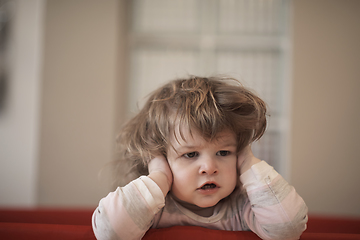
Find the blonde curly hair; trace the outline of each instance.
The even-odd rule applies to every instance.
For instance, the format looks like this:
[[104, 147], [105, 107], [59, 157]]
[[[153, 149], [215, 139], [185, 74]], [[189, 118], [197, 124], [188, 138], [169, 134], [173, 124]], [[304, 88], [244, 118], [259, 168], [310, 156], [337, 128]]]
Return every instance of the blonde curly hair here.
[[243, 86], [235, 79], [228, 77], [204, 77], [192, 76], [186, 79], [179, 79], [169, 82], [152, 93], [139, 113], [125, 124], [117, 138], [117, 143], [119, 150], [119, 155], [114, 169], [117, 177], [122, 177], [122, 184], [126, 184], [131, 180], [143, 174], [147, 175], [147, 164], [153, 157], [161, 154], [166, 157], [167, 151], [171, 145], [170, 140], [171, 134], [175, 134], [175, 125], [177, 124], [199, 133], [207, 140], [213, 139], [217, 134], [225, 129], [229, 129], [236, 134], [239, 152], [249, 144], [261, 138], [265, 131], [267, 123], [265, 102], [248, 89]]

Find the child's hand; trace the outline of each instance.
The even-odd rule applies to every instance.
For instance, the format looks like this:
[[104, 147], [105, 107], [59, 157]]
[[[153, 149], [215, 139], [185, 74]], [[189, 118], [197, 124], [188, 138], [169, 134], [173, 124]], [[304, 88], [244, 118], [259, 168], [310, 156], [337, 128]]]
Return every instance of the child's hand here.
[[165, 197], [171, 188], [173, 177], [172, 172], [168, 163], [165, 157], [163, 156], [158, 156], [154, 158], [149, 161], [148, 166], [149, 173], [148, 177], [149, 177], [160, 187]]
[[242, 174], [251, 168], [251, 166], [261, 161], [253, 155], [253, 153], [251, 149], [251, 145], [248, 145], [239, 153], [237, 161], [237, 165], [240, 175]]

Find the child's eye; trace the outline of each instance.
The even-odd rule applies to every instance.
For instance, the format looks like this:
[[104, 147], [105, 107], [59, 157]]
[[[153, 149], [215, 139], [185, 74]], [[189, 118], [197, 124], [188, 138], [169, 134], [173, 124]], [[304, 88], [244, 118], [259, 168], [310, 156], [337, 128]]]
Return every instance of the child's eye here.
[[218, 154], [216, 155], [221, 156], [226, 156], [230, 154], [230, 151], [220, 151], [216, 153]]
[[189, 158], [193, 158], [198, 156], [198, 153], [196, 152], [192, 152], [184, 154], [184, 157]]

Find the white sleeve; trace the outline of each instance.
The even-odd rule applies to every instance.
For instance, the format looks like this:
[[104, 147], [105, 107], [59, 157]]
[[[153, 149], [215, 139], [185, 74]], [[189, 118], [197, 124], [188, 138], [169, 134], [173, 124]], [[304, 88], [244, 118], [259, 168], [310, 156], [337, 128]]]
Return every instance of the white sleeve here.
[[127, 184], [125, 187], [118, 187], [115, 191], [108, 194], [105, 198], [101, 199], [99, 205], [93, 214], [93, 219], [92, 224], [95, 235], [98, 240], [113, 239], [141, 239], [142, 237], [151, 226], [154, 216], [165, 205], [165, 200], [162, 191], [155, 182], [146, 176], [143, 176]]

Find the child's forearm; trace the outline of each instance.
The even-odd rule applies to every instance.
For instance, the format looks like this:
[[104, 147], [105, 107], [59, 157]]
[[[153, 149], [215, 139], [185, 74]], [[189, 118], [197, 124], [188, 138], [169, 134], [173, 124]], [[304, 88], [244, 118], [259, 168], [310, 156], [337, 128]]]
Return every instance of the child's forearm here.
[[290, 185], [270, 166], [266, 162], [262, 161], [241, 175], [240, 179], [247, 192], [247, 195], [250, 201], [244, 208], [245, 216], [247, 216], [246, 221], [251, 230], [255, 232], [260, 236], [267, 239], [298, 239], [306, 227], [307, 217], [307, 207], [303, 200], [296, 192], [294, 188]]
[[95, 235], [98, 240], [119, 239], [140, 239], [151, 226], [151, 223], [157, 213], [163, 208], [165, 201], [163, 194], [160, 190], [159, 186], [150, 178], [142, 176], [123, 187], [118, 187], [115, 191], [110, 193], [100, 201], [98, 208], [94, 211], [92, 224]]

